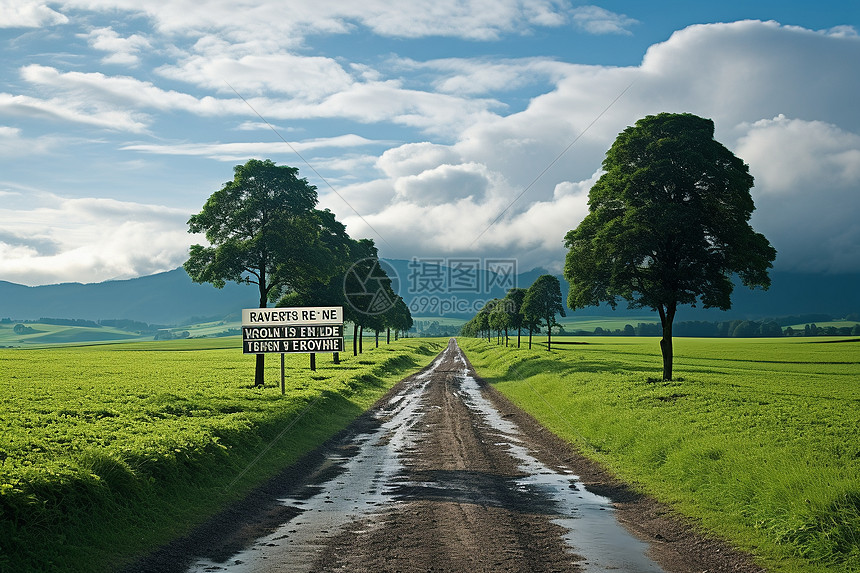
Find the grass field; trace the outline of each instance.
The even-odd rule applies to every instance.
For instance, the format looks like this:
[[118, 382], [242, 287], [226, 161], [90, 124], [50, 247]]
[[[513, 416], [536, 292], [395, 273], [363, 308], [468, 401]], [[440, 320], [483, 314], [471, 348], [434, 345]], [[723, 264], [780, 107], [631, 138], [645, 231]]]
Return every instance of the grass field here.
[[459, 339], [478, 373], [553, 430], [611, 469], [617, 475], [695, 519], [702, 526], [753, 554], [772, 571], [813, 573], [860, 571], [860, 342], [840, 342], [836, 339], [675, 339], [675, 382], [659, 382], [661, 364], [657, 339], [587, 337], [578, 344], [549, 353], [540, 345], [531, 350], [500, 347], [485, 340]]
[[0, 349], [0, 557], [0, 571], [108, 571], [132, 556], [175, 537], [344, 427], [398, 380], [430, 362], [447, 341], [408, 338], [355, 356], [342, 352], [342, 365], [333, 365], [330, 355], [318, 355], [316, 372], [309, 371], [307, 354], [286, 356], [286, 396], [280, 394], [280, 356], [268, 356], [265, 388], [252, 388], [254, 357], [242, 354], [238, 337], [42, 349]]

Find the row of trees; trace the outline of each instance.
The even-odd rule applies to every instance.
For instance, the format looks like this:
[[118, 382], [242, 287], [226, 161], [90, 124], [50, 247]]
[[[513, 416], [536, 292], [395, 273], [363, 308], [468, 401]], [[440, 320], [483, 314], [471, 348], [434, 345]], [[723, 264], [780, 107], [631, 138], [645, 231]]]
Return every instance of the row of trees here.
[[492, 331], [496, 332], [499, 339], [504, 339], [507, 345], [510, 330], [517, 330], [517, 348], [521, 343], [521, 331], [526, 328], [529, 333], [529, 348], [531, 348], [533, 333], [540, 332], [541, 326], [545, 327], [548, 334], [547, 350], [551, 350], [551, 328], [557, 324], [556, 315], [566, 316], [559, 282], [556, 277], [547, 274], [538, 277], [528, 289], [516, 288], [510, 289], [504, 298], [489, 300], [479, 312], [462, 327], [461, 334], [465, 336], [485, 336], [490, 339]]
[[[775, 320], [732, 320], [715, 322], [705, 321], [684, 321], [676, 323], [674, 327], [674, 335], [688, 337], [709, 337], [732, 338], [810, 336], [860, 336], [860, 324], [840, 327], [832, 326], [824, 326], [820, 327], [815, 324], [806, 324], [803, 328], [783, 327]], [[575, 331], [568, 334], [607, 336], [660, 336], [662, 332], [661, 325], [656, 323], [638, 323], [635, 327], [627, 323], [623, 329], [604, 329], [598, 326], [593, 332]]]
[[[229, 281], [257, 286], [261, 309], [272, 303], [282, 306], [343, 306], [346, 320], [354, 324], [354, 340], [361, 341], [362, 329], [406, 331], [413, 325], [408, 306], [392, 291], [390, 280], [377, 264], [377, 249], [371, 239], [353, 240], [331, 211], [315, 209], [318, 201], [316, 187], [298, 176], [298, 168], [276, 165], [273, 161], [251, 160], [234, 168], [234, 178], [210, 196], [199, 213], [188, 219], [189, 233], [204, 233], [209, 245], [194, 244], [184, 267], [192, 280], [221, 288]], [[346, 292], [359, 293], [369, 290], [363, 280], [372, 278], [373, 288], [368, 296], [381, 296], [391, 303], [378, 312], [362, 312], [346, 298]], [[255, 385], [263, 385], [265, 354], [256, 354]]]

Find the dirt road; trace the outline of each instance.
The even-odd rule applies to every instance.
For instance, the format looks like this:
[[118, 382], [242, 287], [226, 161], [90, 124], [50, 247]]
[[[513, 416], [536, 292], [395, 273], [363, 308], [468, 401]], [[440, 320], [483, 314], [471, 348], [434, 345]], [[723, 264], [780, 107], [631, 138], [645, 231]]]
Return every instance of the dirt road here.
[[712, 540], [705, 539], [653, 501], [636, 494], [580, 456], [476, 378], [467, 360], [453, 340], [428, 369], [399, 383], [378, 406], [353, 425], [349, 431], [195, 533], [138, 563], [131, 571], [163, 571], [255, 573], [346, 571], [401, 572], [520, 572], [563, 571], [680, 572], [759, 571], [749, 559]]

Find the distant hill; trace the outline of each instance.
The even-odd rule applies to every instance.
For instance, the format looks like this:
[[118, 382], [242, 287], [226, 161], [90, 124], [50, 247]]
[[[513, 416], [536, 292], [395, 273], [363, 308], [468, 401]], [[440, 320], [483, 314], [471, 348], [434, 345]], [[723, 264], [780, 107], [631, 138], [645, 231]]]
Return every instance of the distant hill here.
[[222, 317], [240, 312], [242, 308], [257, 306], [258, 296], [255, 285], [238, 285], [230, 282], [221, 290], [210, 285], [193, 283], [183, 268], [174, 270], [134, 279], [85, 284], [69, 283], [31, 287], [0, 281], [0, 318], [19, 320], [46, 318], [72, 318], [93, 320], [112, 319], [130, 319], [152, 324], [179, 325], [194, 317]]
[[[237, 314], [241, 309], [257, 306], [256, 286], [229, 283], [222, 289], [193, 283], [184, 270], [180, 269], [135, 279], [86, 284], [70, 283], [32, 287], [0, 281], [0, 317], [16, 320], [33, 320], [41, 318], [67, 318], [92, 320], [115, 319], [130, 319], [154, 324], [179, 325], [194, 317], [219, 318]], [[676, 320], [708, 320], [751, 319], [817, 313], [841, 317], [851, 313], [860, 313], [860, 274], [824, 275], [774, 272], [772, 276], [773, 285], [769, 291], [751, 290], [738, 285], [733, 296], [733, 308], [727, 312], [681, 307]], [[384, 260], [394, 268], [399, 278], [401, 294], [416, 316], [441, 316], [470, 318], [485, 301], [495, 297], [503, 297], [509, 286], [528, 287], [544, 270], [536, 269], [516, 274], [516, 280], [491, 272], [483, 272], [475, 285], [470, 283], [467, 275], [457, 275], [457, 269], [442, 265], [418, 265], [410, 260]], [[630, 310], [622, 303], [615, 312], [605, 307], [578, 310], [576, 316], [616, 315], [620, 317], [643, 314], [643, 310]], [[569, 286], [560, 276], [564, 300]], [[460, 308], [450, 308], [451, 302], [458, 304]], [[441, 308], [445, 300], [449, 308]]]

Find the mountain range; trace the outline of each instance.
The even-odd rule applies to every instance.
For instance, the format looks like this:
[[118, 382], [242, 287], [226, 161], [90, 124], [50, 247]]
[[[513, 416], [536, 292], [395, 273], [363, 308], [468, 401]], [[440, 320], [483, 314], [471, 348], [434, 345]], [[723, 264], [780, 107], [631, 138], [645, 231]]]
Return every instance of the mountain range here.
[[[68, 283], [30, 287], [0, 280], [0, 317], [17, 321], [44, 318], [60, 318], [93, 320], [128, 319], [154, 324], [179, 325], [190, 322], [195, 318], [216, 318], [237, 317], [241, 309], [257, 306], [256, 286], [229, 283], [222, 289], [194, 283], [181, 267], [170, 271], [133, 279], [84, 284]], [[545, 270], [537, 269], [514, 274], [515, 266], [491, 266], [488, 260], [454, 260], [412, 261], [383, 259], [383, 267], [397, 276], [398, 291], [412, 310], [414, 316], [453, 316], [469, 319], [486, 300], [503, 296], [510, 286], [526, 288]], [[715, 320], [750, 319], [809, 314], [827, 314], [837, 318], [860, 312], [860, 274], [842, 274], [836, 275], [771, 272], [772, 286], [768, 291], [752, 290], [738, 285], [732, 297], [733, 307], [728, 312], [680, 307], [676, 320]], [[590, 316], [616, 315], [620, 317], [643, 314], [643, 310], [629, 310], [622, 302], [614, 312], [605, 306], [578, 310], [575, 315]], [[564, 301], [567, 295], [568, 284], [559, 276]]]

